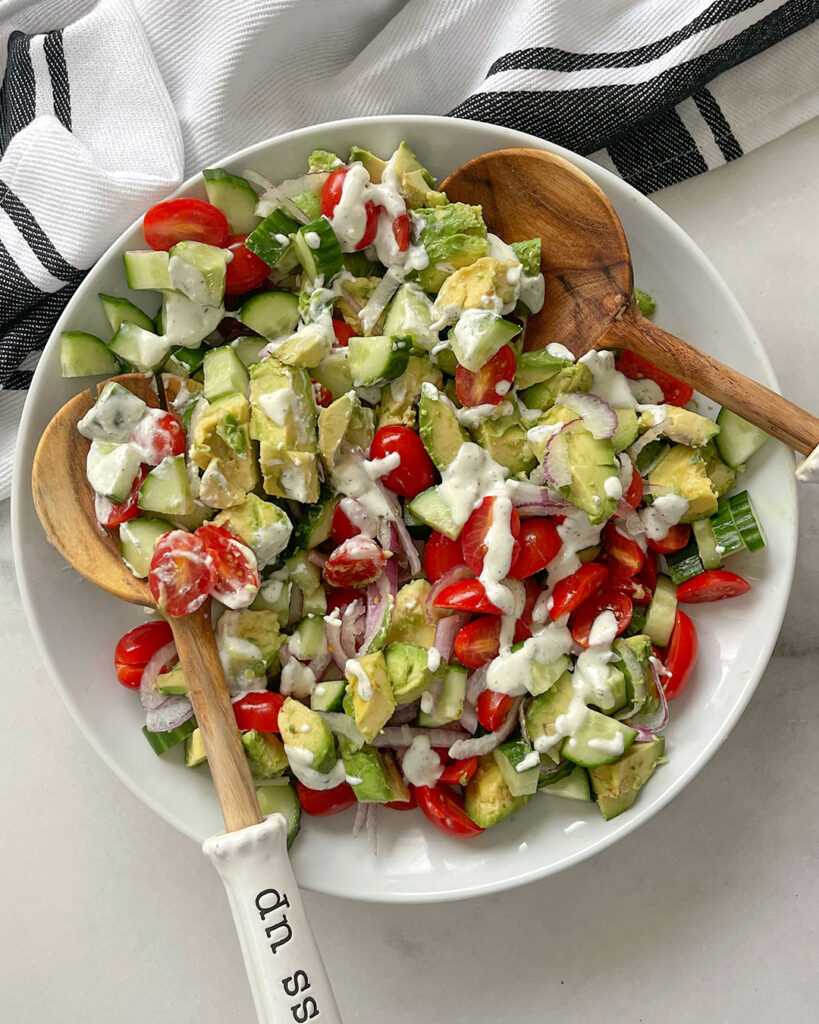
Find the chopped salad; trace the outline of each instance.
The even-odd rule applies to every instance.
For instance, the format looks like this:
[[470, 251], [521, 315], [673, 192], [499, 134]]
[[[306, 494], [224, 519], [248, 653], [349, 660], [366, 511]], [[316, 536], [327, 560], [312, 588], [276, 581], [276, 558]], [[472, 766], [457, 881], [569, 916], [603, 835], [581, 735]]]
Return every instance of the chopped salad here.
[[[683, 605], [740, 596], [751, 584], [722, 565], [725, 558], [766, 543], [747, 491], [735, 491], [736, 476], [767, 436], [724, 409], [714, 421], [690, 409], [692, 389], [630, 352], [592, 351], [577, 361], [558, 343], [528, 351], [525, 324], [545, 301], [539, 239], [506, 241], [488, 231], [480, 208], [450, 201], [404, 142], [386, 161], [355, 146], [346, 158], [321, 150], [311, 154], [306, 174], [277, 184], [254, 171], [204, 170], [207, 199], [181, 198], [158, 203], [144, 217], [145, 250], [123, 253], [125, 284], [145, 302], [100, 294], [112, 338], [67, 331], [60, 338], [65, 376], [141, 371], [157, 377], [148, 401], [110, 379], [78, 429], [90, 443], [86, 470], [100, 525], [118, 538], [126, 565], [147, 582], [164, 616], [191, 614], [212, 599], [217, 642], [243, 744], [264, 812], [282, 811], [295, 837], [301, 814], [331, 815], [357, 805], [356, 829], [374, 825], [375, 808], [420, 810], [451, 836], [473, 837], [511, 816], [538, 795], [596, 803], [606, 820], [626, 811], [666, 756], [663, 728], [696, 663], [698, 635]], [[119, 682], [140, 691], [147, 740], [158, 754], [180, 746], [191, 769], [208, 760], [167, 623], [163, 618], [134, 627], [115, 646]], [[642, 310], [653, 312], [653, 300], [636, 292]]]

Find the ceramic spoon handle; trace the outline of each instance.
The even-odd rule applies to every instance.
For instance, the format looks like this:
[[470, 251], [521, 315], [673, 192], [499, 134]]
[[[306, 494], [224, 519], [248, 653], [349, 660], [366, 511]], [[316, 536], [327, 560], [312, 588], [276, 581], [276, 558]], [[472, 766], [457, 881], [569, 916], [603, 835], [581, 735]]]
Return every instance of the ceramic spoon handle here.
[[315, 1020], [324, 1024], [343, 1024], [320, 953], [310, 929], [286, 849], [286, 821], [282, 815], [272, 814], [259, 824], [205, 840], [203, 851], [214, 864], [224, 883], [243, 953], [259, 1024], [290, 1024]]
[[606, 332], [598, 348], [627, 348], [687, 383], [703, 394], [738, 414], [795, 450], [807, 456], [819, 445], [819, 419], [776, 393], [704, 353], [640, 316], [630, 311], [620, 320], [614, 322]]

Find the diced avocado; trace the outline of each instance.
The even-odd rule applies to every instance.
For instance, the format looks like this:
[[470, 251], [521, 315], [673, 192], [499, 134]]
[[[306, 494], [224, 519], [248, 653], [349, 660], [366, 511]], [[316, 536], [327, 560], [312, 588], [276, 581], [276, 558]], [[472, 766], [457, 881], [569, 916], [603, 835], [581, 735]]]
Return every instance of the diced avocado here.
[[329, 771], [337, 760], [335, 740], [333, 735], [317, 712], [312, 710], [297, 700], [287, 697], [279, 713], [279, 730], [285, 747], [299, 748], [313, 756], [309, 766], [314, 770], [323, 773]]
[[185, 739], [184, 753], [185, 765], [189, 768], [194, 768], [206, 762], [207, 757], [201, 731], [198, 727]]
[[592, 788], [595, 794], [601, 813], [606, 820], [610, 820], [632, 806], [640, 789], [645, 785], [664, 755], [665, 745], [664, 737], [654, 736], [651, 741], [634, 743], [623, 757], [611, 764], [591, 769], [589, 773]]
[[549, 379], [527, 388], [519, 394], [527, 408], [547, 410], [556, 402], [558, 396], [563, 393], [588, 392], [593, 384], [594, 378], [588, 367], [581, 363], [576, 363], [565, 366]]
[[683, 445], [673, 445], [662, 457], [648, 474], [649, 493], [654, 497], [671, 493], [680, 495], [689, 501], [689, 508], [682, 518], [681, 522], [689, 522], [709, 516], [716, 512], [718, 503], [717, 493], [707, 473], [705, 461], [701, 452], [694, 448]]
[[283, 363], [290, 365], [307, 368], [316, 368], [330, 352], [332, 348], [332, 339], [321, 325], [313, 323], [302, 326], [284, 342], [281, 346], [276, 349], [276, 358]]
[[385, 161], [376, 156], [369, 151], [357, 146], [353, 146], [350, 150], [348, 159], [348, 163], [360, 162], [364, 165], [373, 183], [380, 184], [382, 174], [387, 165], [387, 161]]
[[317, 502], [320, 491], [320, 483], [318, 473], [318, 461], [316, 453], [298, 450], [281, 450], [275, 445], [262, 441], [260, 445], [259, 461], [263, 478], [263, 487], [266, 493], [274, 497], [287, 498], [307, 504]]
[[380, 650], [348, 661], [345, 670], [345, 674], [348, 681], [348, 691], [352, 697], [354, 717], [359, 730], [366, 741], [371, 741], [389, 720], [395, 708], [396, 703], [387, 674], [384, 656]]
[[709, 443], [700, 449], [705, 461], [706, 472], [710, 479], [713, 488], [719, 499], [727, 494], [734, 486], [736, 482], [736, 472], [719, 457], [715, 443]]
[[227, 249], [192, 240], [184, 240], [175, 244], [169, 251], [169, 272], [172, 286], [180, 291], [193, 301], [206, 306], [217, 307], [221, 305], [224, 297], [227, 259]]
[[500, 768], [491, 753], [480, 757], [477, 770], [467, 785], [464, 796], [464, 809], [475, 824], [482, 828], [488, 828], [511, 816], [532, 798], [528, 795], [514, 797], [509, 791]]
[[[363, 277], [357, 277], [352, 280], [345, 280], [341, 285], [334, 305], [334, 309], [354, 331], [359, 336], [367, 333], [359, 317], [360, 312], [366, 305], [381, 282], [381, 278], [374, 275]], [[385, 316], [383, 312], [371, 326], [371, 332], [378, 332], [386, 334], [382, 326], [385, 320]]]
[[712, 420], [684, 408], [670, 405], [665, 405], [666, 416], [662, 424], [663, 433], [672, 441], [693, 447], [703, 446], [713, 439], [719, 432], [719, 426]]
[[516, 300], [520, 270], [512, 261], [499, 260], [491, 256], [485, 256], [451, 274], [442, 284], [434, 304], [435, 320], [441, 319], [447, 323], [452, 323], [467, 309], [485, 310], [491, 309], [496, 305], [509, 307]]
[[186, 695], [188, 690], [181, 664], [178, 664], [166, 672], [163, 672], [158, 675], [156, 682], [156, 688], [158, 692], [167, 695]]
[[567, 713], [571, 701], [574, 696], [574, 690], [571, 673], [566, 670], [548, 690], [535, 697], [528, 707], [525, 716], [527, 731], [534, 747], [539, 750], [542, 746], [548, 749], [549, 741], [553, 741], [557, 734], [555, 723], [559, 716]]
[[388, 636], [388, 643], [403, 642], [428, 649], [433, 646], [435, 635], [435, 623], [428, 620], [426, 612], [426, 603], [432, 585], [425, 579], [416, 579], [401, 587], [397, 595]]
[[183, 515], [191, 513], [194, 507], [189, 481], [185, 465], [185, 456], [179, 455], [166, 457], [159, 465], [150, 470], [140, 488], [137, 507], [145, 511], [154, 512], [164, 515]]
[[310, 378], [304, 369], [285, 365], [272, 355], [250, 368], [251, 438], [285, 449], [313, 452], [316, 446], [316, 403]]
[[389, 751], [383, 751], [367, 745], [356, 751], [349, 743], [342, 740], [339, 744], [347, 778], [359, 803], [383, 803], [409, 800], [409, 791]]
[[310, 173], [333, 171], [341, 167], [344, 163], [339, 156], [332, 152], [321, 149], [317, 149], [312, 152], [308, 159], [308, 169]]
[[542, 241], [539, 237], [523, 241], [510, 243], [510, 246], [519, 260], [523, 268], [523, 273], [530, 277], [539, 274], [541, 270], [541, 257]]
[[301, 807], [295, 789], [292, 785], [273, 784], [259, 786], [256, 791], [262, 815], [267, 816], [274, 813], [278, 813], [284, 816], [287, 822], [287, 846], [289, 850], [300, 828]]
[[399, 641], [388, 644], [384, 650], [385, 664], [393, 694], [397, 704], [408, 704], [420, 697], [424, 691], [428, 689], [433, 678], [428, 667], [428, 651], [413, 643]]
[[238, 688], [250, 688], [265, 680], [266, 673], [278, 664], [278, 652], [287, 638], [280, 633], [278, 616], [272, 610], [226, 610], [217, 622], [216, 635], [222, 663], [227, 679]]
[[512, 797], [520, 797], [534, 794], [537, 790], [540, 773], [540, 757], [523, 739], [514, 739], [501, 744], [493, 753], [494, 759], [500, 770], [504, 781]]
[[348, 363], [348, 352], [346, 347], [341, 347], [333, 350], [319, 365], [311, 371], [311, 377], [332, 393], [333, 400], [337, 399], [352, 389], [353, 385]]
[[537, 696], [549, 690], [571, 666], [571, 659], [565, 654], [548, 664], [544, 664], [534, 661], [531, 667], [531, 678], [529, 684], [529, 689], [533, 696]]
[[338, 398], [325, 408], [319, 410], [317, 423], [318, 431], [318, 451], [325, 466], [330, 470], [334, 464], [342, 443], [346, 437], [352, 421], [354, 410], [361, 405], [355, 391], [351, 390]]
[[426, 450], [438, 470], [443, 471], [452, 463], [462, 446], [468, 439], [467, 433], [459, 424], [453, 405], [445, 395], [429, 382], [422, 385], [418, 409], [419, 434]]
[[391, 158], [390, 162], [399, 179], [401, 191], [410, 209], [439, 206], [443, 205], [447, 202], [446, 195], [434, 190], [435, 180], [421, 164], [411, 149], [402, 141]]
[[249, 492], [241, 504], [221, 512], [213, 520], [215, 525], [225, 527], [255, 553], [260, 569], [272, 564], [286, 547], [292, 533], [292, 525], [286, 512], [280, 507]]
[[251, 408], [247, 398], [240, 394], [231, 394], [209, 404], [205, 399], [200, 399], [192, 414], [189, 432], [189, 457], [195, 465], [209, 473], [209, 480], [220, 474], [224, 479], [224, 486], [219, 489], [229, 495], [230, 501], [214, 502], [215, 491], [209, 488], [200, 494], [201, 500], [212, 507], [227, 507], [240, 504], [245, 494], [255, 488], [258, 478], [256, 465], [250, 441]]
[[477, 427], [472, 433], [473, 439], [485, 449], [496, 463], [508, 468], [511, 476], [529, 472], [536, 466], [538, 461], [526, 436], [526, 429], [522, 424], [518, 415], [513, 414], [490, 419], [482, 419]]
[[282, 742], [277, 735], [252, 730], [242, 734], [242, 741], [251, 774], [254, 778], [265, 779], [280, 775], [290, 766]]
[[414, 346], [428, 351], [438, 344], [439, 334], [437, 330], [432, 330], [431, 325], [435, 319], [432, 303], [424, 291], [415, 283], [405, 282], [399, 288], [387, 308], [381, 330], [387, 335], [408, 336], [412, 338]]
[[458, 720], [463, 713], [466, 689], [467, 673], [466, 668], [457, 664], [449, 666], [442, 666], [438, 673], [444, 671], [443, 683], [437, 700], [432, 710], [428, 711], [423, 710], [424, 701], [418, 715], [418, 725], [430, 728], [436, 728]]
[[331, 535], [333, 514], [339, 500], [338, 496], [326, 485], [321, 485], [319, 496], [316, 503], [305, 509], [302, 518], [297, 521], [294, 535], [294, 539], [298, 547], [309, 550], [318, 546], [328, 539]]
[[545, 349], [523, 352], [517, 357], [517, 364], [514, 383], [517, 390], [524, 390], [555, 377], [563, 368], [573, 365], [564, 358], [552, 355]]
[[480, 207], [457, 203], [429, 208], [419, 208], [414, 212], [422, 225], [418, 240], [427, 252], [429, 263], [418, 275], [419, 284], [427, 292], [437, 292], [450, 273], [459, 268], [469, 265], [487, 254], [488, 250], [487, 232]]
[[86, 473], [88, 481], [95, 492], [102, 495], [114, 504], [121, 504], [127, 499], [140, 468], [140, 457], [138, 452], [133, 446], [124, 443], [116, 444], [94, 439], [91, 444], [86, 459]]
[[621, 452], [631, 445], [638, 437], [638, 418], [634, 409], [626, 408], [619, 408], [614, 410], [618, 420], [618, 424], [614, 434], [611, 439], [612, 445], [615, 453]]
[[378, 408], [378, 427], [396, 424], [404, 425], [415, 428], [416, 424], [416, 414], [415, 410], [421, 396], [423, 386], [428, 385], [437, 389], [442, 386], [443, 378], [440, 370], [433, 366], [428, 357], [410, 356], [405, 371], [384, 387], [380, 404]]
[[619, 471], [611, 439], [597, 439], [585, 428], [572, 410], [560, 405], [554, 405], [540, 421], [545, 424], [568, 423], [562, 434], [566, 439], [568, 459], [571, 475], [571, 483], [559, 489], [575, 506], [585, 511], [592, 525], [606, 522], [614, 512], [618, 499], [614, 492], [610, 494], [606, 486], [608, 481], [619, 479]]

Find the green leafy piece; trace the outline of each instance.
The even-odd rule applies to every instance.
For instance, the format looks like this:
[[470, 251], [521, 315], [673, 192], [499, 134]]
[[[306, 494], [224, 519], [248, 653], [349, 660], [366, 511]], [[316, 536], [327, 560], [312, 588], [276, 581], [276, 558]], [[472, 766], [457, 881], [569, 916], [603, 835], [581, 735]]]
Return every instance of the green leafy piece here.
[[511, 247], [520, 261], [523, 268], [523, 273], [528, 276], [533, 276], [540, 273], [541, 255], [541, 238], [532, 238], [534, 239], [511, 243]]
[[320, 216], [320, 196], [318, 192], [307, 191], [294, 197], [293, 201], [308, 217], [312, 221], [318, 220]]
[[635, 287], [634, 290], [634, 299], [640, 313], [644, 316], [650, 316], [656, 311], [656, 302], [651, 295]]
[[319, 172], [334, 171], [342, 166], [343, 162], [339, 156], [332, 152], [321, 149], [317, 149], [312, 152], [308, 161], [308, 169], [310, 173]]
[[429, 256], [429, 265], [419, 272], [418, 281], [426, 291], [437, 292], [447, 277], [453, 270], [470, 265], [488, 253], [487, 229], [483, 220], [481, 207], [458, 203], [432, 208], [420, 208], [414, 212], [424, 224], [418, 238]]

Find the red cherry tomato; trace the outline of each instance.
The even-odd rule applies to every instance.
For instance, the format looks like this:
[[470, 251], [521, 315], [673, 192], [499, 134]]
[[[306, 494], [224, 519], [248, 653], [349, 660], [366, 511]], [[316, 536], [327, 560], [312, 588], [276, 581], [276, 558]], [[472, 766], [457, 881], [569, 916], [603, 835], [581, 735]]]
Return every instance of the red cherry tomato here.
[[296, 789], [299, 802], [305, 813], [314, 816], [328, 816], [342, 812], [354, 805], [357, 801], [354, 791], [347, 783], [342, 783], [338, 786], [328, 790], [316, 790], [308, 788], [304, 784], [297, 780]]
[[437, 787], [411, 787], [414, 795], [422, 811], [435, 827], [448, 834], [460, 838], [469, 838], [485, 831], [471, 820], [464, 810], [462, 801], [449, 789]]
[[412, 791], [410, 791], [410, 798], [406, 801], [394, 801], [386, 802], [383, 806], [399, 811], [407, 811], [415, 809], [418, 805]]
[[[477, 669], [486, 664], [498, 655], [501, 624], [500, 619], [490, 614], [475, 619], [462, 628], [456, 636], [454, 644], [455, 652], [459, 661], [468, 668]], [[517, 621], [514, 634], [514, 642], [520, 642], [532, 636], [531, 631], [521, 619]]]
[[629, 350], [624, 350], [616, 362], [616, 369], [630, 379], [637, 380], [648, 378], [654, 381], [661, 389], [665, 402], [677, 406], [682, 406], [688, 403], [693, 395], [693, 388], [653, 364], [649, 361]]
[[227, 263], [225, 289], [226, 294], [240, 295], [259, 287], [269, 277], [270, 267], [258, 256], [246, 247], [245, 242], [247, 235], [232, 235], [227, 240], [227, 248], [232, 254], [232, 259]]
[[751, 584], [742, 577], [732, 572], [725, 570], [710, 570], [684, 582], [677, 588], [677, 600], [681, 603], [699, 603], [712, 602], [741, 595], [745, 593], [751, 589]]
[[365, 202], [365, 211], [366, 215], [365, 230], [361, 239], [355, 247], [355, 251], [359, 251], [368, 247], [374, 240], [377, 232], [379, 212], [381, 208], [369, 200]]
[[[494, 507], [496, 499], [493, 495], [484, 498], [479, 506], [471, 514], [463, 528], [460, 539], [465, 563], [477, 576], [482, 572], [487, 546], [486, 539], [492, 524]], [[511, 560], [511, 565], [515, 565], [520, 549], [519, 537], [521, 528], [518, 513], [512, 508], [509, 525], [514, 541]]]
[[614, 614], [617, 624], [617, 636], [625, 630], [632, 618], [633, 608], [631, 599], [619, 590], [607, 589], [591, 596], [576, 609], [570, 618], [569, 624], [573, 639], [583, 647], [589, 647], [591, 630], [597, 617], [605, 611], [610, 609]]
[[223, 213], [214, 206], [200, 199], [186, 197], [159, 202], [145, 214], [143, 221], [143, 235], [148, 246], [155, 250], [168, 250], [178, 242], [184, 240], [193, 240], [219, 247], [225, 246], [229, 235], [228, 223]]
[[640, 605], [649, 603], [652, 597], [652, 593], [648, 586], [636, 577], [631, 577], [611, 578], [608, 585], [612, 589], [622, 593], [631, 599], [632, 603]]
[[456, 372], [456, 393], [463, 406], [474, 407], [485, 404], [498, 405], [508, 392], [514, 380], [516, 369], [516, 357], [511, 346], [505, 345], [477, 371], [471, 371], [458, 364]]
[[347, 607], [352, 601], [357, 600], [366, 601], [366, 595], [361, 590], [357, 590], [349, 587], [338, 589], [332, 589], [327, 592], [327, 613], [331, 615], [333, 611], [338, 610], [341, 615]]
[[559, 581], [554, 587], [552, 594], [553, 603], [550, 612], [551, 618], [556, 621], [563, 616], [572, 612], [577, 608], [588, 598], [602, 587], [609, 577], [608, 568], [597, 563], [591, 562], [583, 565], [571, 575]]
[[476, 772], [478, 765], [478, 756], [458, 760], [446, 765], [438, 781], [440, 783], [465, 786], [469, 780]]
[[514, 698], [506, 694], [487, 689], [481, 692], [476, 703], [477, 718], [481, 726], [489, 732], [495, 732], [505, 722], [514, 703]]
[[342, 347], [348, 346], [349, 338], [355, 335], [355, 330], [343, 320], [335, 317], [332, 321], [334, 333], [336, 338], [337, 346]]
[[647, 546], [654, 551], [663, 554], [669, 554], [680, 550], [686, 546], [690, 540], [691, 528], [688, 524], [678, 524], [671, 527], [666, 537], [661, 540], [654, 540], [647, 538]]
[[206, 522], [196, 530], [196, 536], [202, 541], [214, 565], [216, 577], [210, 592], [212, 596], [228, 607], [233, 609], [247, 607], [255, 597], [260, 585], [260, 577], [256, 558], [251, 549], [242, 543], [226, 529]]
[[642, 500], [644, 491], [644, 482], [637, 468], [633, 467], [631, 482], [627, 491], [623, 496], [623, 500], [633, 509], [637, 508]]
[[535, 580], [531, 578], [524, 579], [525, 597], [525, 603], [521, 618], [527, 625], [531, 625], [533, 612], [535, 604], [543, 589]]
[[448, 585], [442, 589], [433, 602], [435, 607], [464, 611], [479, 612], [501, 615], [502, 611], [488, 599], [484, 585], [479, 579], [467, 579]]
[[311, 380], [313, 390], [317, 406], [324, 408], [328, 407], [332, 403], [333, 399], [332, 392], [315, 380]]
[[349, 168], [343, 167], [331, 173], [327, 179], [322, 189], [320, 204], [320, 211], [321, 215], [331, 219], [338, 202], [340, 201], [345, 179], [348, 172]]
[[539, 517], [526, 520], [520, 526], [520, 549], [508, 575], [512, 578], [521, 580], [545, 569], [558, 553], [562, 545], [562, 541], [553, 522], [547, 518]]
[[166, 413], [159, 415], [143, 416], [132, 432], [130, 441], [141, 449], [143, 461], [152, 466], [157, 466], [167, 457], [183, 454], [186, 450], [186, 438], [184, 428], [172, 413]]
[[645, 561], [643, 567], [635, 578], [641, 583], [653, 594], [657, 584], [658, 570], [658, 562], [656, 553], [648, 549], [645, 554]]
[[138, 688], [146, 664], [160, 648], [173, 641], [173, 632], [166, 621], [153, 621], [144, 623], [132, 629], [122, 636], [115, 647], [114, 660], [118, 679], [127, 688]]
[[359, 535], [361, 531], [358, 527], [354, 525], [343, 510], [341, 503], [334, 508], [331, 524], [331, 535], [333, 540], [337, 546], [350, 539]]
[[408, 213], [404, 213], [396, 217], [392, 225], [393, 234], [400, 251], [405, 251], [409, 248], [410, 242], [410, 221]]
[[617, 528], [614, 522], [610, 521], [605, 526], [601, 535], [606, 549], [601, 560], [607, 567], [612, 577], [617, 578], [632, 577], [642, 569], [645, 559], [645, 555], [637, 542], [621, 533]]
[[138, 506], [138, 500], [141, 487], [148, 472], [148, 466], [142, 465], [133, 483], [126, 501], [120, 504], [112, 504], [99, 496], [95, 500], [95, 506], [98, 520], [103, 527], [112, 528], [138, 517], [141, 511]]
[[260, 732], [271, 733], [280, 733], [278, 721], [280, 711], [286, 698], [279, 693], [268, 691], [253, 691], [232, 704], [238, 728], [242, 731], [256, 730]]
[[397, 453], [400, 460], [398, 466], [382, 476], [381, 481], [388, 489], [402, 496], [412, 498], [433, 485], [435, 478], [435, 468], [418, 434], [408, 427], [400, 425], [392, 425], [379, 428], [376, 432], [370, 448], [370, 459], [381, 459], [393, 453]]
[[351, 587], [363, 587], [375, 581], [383, 572], [387, 562], [387, 557], [379, 546], [369, 538], [360, 535], [345, 541], [332, 552], [324, 566], [323, 572], [326, 582], [331, 586], [340, 588]]
[[427, 542], [424, 552], [424, 570], [426, 577], [431, 583], [435, 583], [451, 569], [464, 564], [461, 545], [459, 541], [450, 539], [443, 534], [434, 531]]
[[669, 675], [660, 676], [667, 700], [672, 700], [679, 696], [686, 687], [695, 666], [698, 650], [698, 638], [693, 622], [685, 613], [678, 609], [676, 613], [674, 626], [668, 647], [665, 652], [659, 652]]
[[194, 612], [204, 603], [216, 581], [216, 571], [214, 563], [203, 542], [197, 535], [181, 530], [173, 530], [160, 538], [155, 547], [149, 570], [149, 586], [151, 593], [159, 608], [169, 615], [176, 617]]

